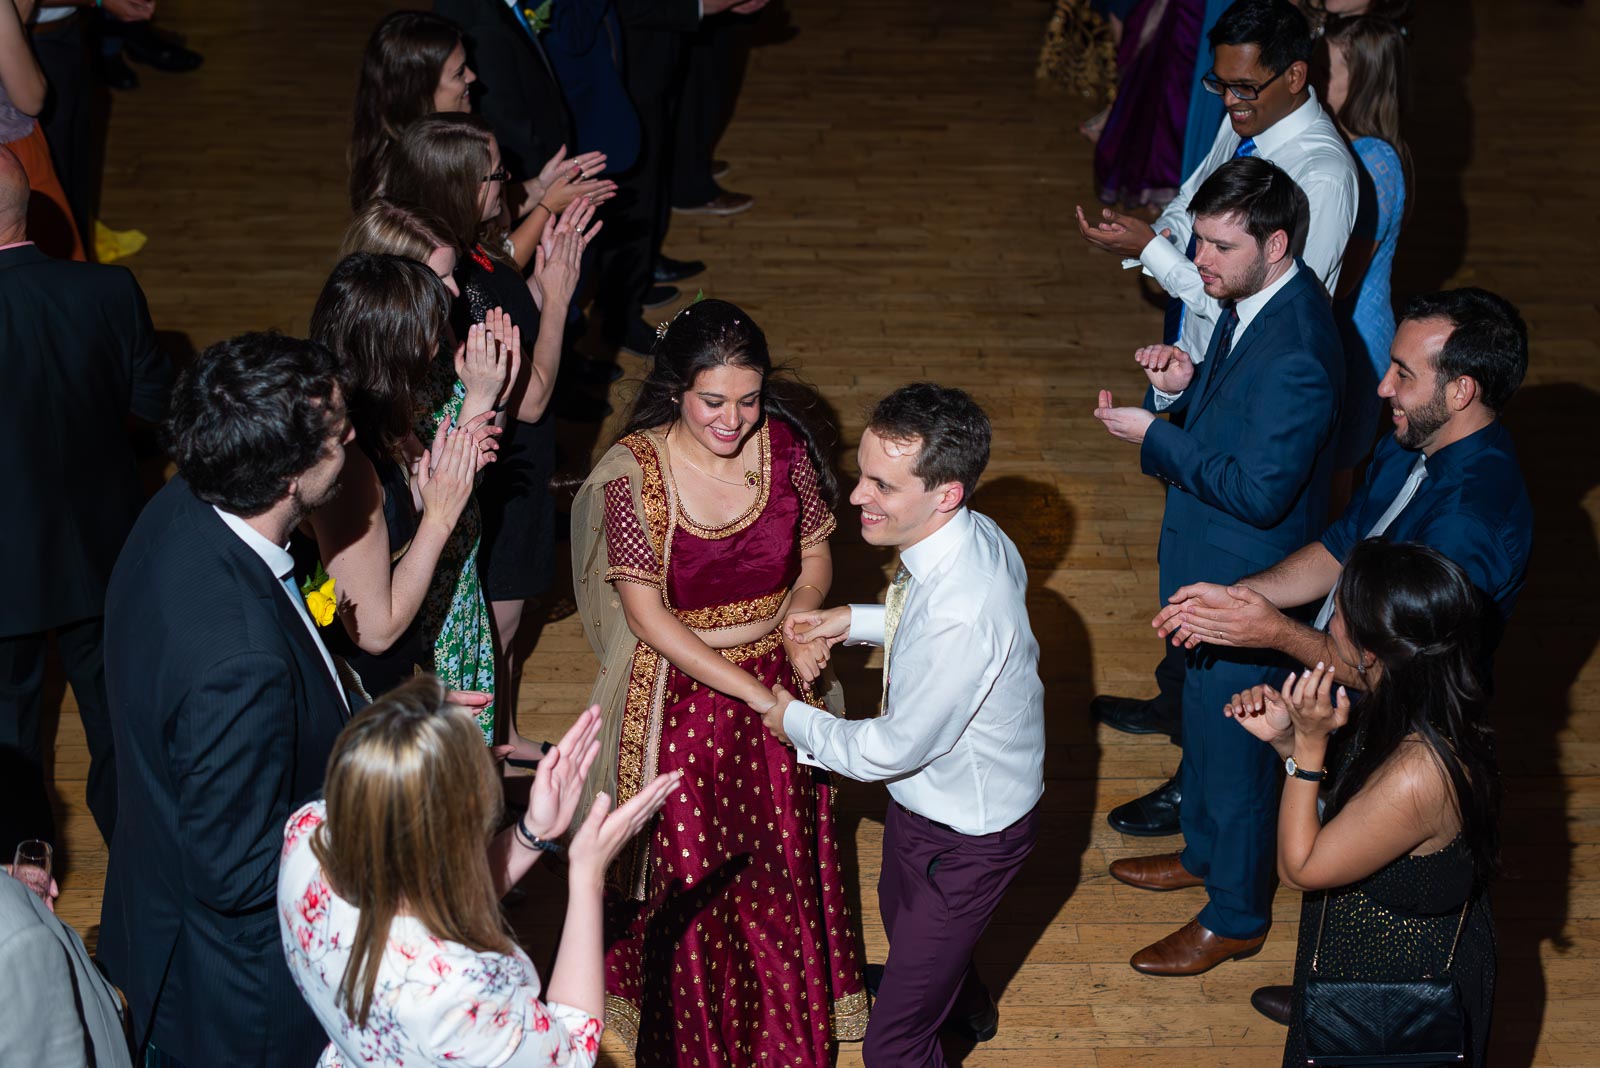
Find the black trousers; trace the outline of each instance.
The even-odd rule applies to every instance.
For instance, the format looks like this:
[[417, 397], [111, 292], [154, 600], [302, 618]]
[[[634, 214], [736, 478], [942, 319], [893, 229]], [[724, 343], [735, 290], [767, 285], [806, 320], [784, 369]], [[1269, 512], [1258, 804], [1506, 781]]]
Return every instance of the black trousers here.
[[50, 146], [52, 160], [87, 251], [93, 259], [94, 236], [92, 226], [97, 185], [90, 128], [92, 75], [84, 32], [85, 16], [76, 15], [35, 29], [32, 36], [34, 50], [49, 87], [45, 108], [39, 117]]
[[[48, 631], [0, 638], [0, 762], [20, 774], [0, 776], [0, 792], [6, 811], [3, 830], [20, 838], [39, 837], [54, 841], [55, 830], [44, 788], [44, 762], [41, 741], [41, 704], [48, 645]], [[55, 628], [56, 644], [79, 708], [90, 757], [86, 794], [87, 805], [104, 839], [111, 842], [117, 806], [115, 767], [102, 653], [104, 617], [94, 617]]]
[[641, 318], [643, 298], [653, 283], [653, 266], [665, 236], [668, 188], [674, 141], [674, 120], [683, 72], [683, 33], [625, 26], [625, 85], [641, 122], [641, 155], [633, 168], [618, 177], [619, 193], [608, 211], [599, 259], [600, 285], [598, 297], [608, 336], [617, 341], [631, 321]]
[[736, 23], [725, 18], [711, 21], [688, 39], [682, 95], [675, 122], [675, 143], [670, 189], [670, 205], [682, 208], [699, 206], [716, 198], [723, 192], [711, 175], [711, 159], [716, 142], [729, 118], [731, 110], [729, 76]]

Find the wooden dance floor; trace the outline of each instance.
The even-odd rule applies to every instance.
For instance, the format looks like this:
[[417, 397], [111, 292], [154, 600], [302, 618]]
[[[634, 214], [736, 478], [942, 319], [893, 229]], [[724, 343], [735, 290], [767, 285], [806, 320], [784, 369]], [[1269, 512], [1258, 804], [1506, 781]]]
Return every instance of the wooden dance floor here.
[[[975, 506], [995, 516], [1021, 547], [1034, 581], [1029, 606], [1044, 653], [1049, 739], [1044, 837], [980, 949], [980, 963], [1002, 1000], [999, 1038], [977, 1049], [948, 1048], [966, 1066], [1275, 1066], [1284, 1036], [1247, 1004], [1256, 985], [1289, 981], [1300, 895], [1280, 890], [1270, 939], [1261, 955], [1188, 980], [1138, 976], [1126, 958], [1198, 912], [1202, 890], [1153, 895], [1120, 885], [1105, 873], [1111, 859], [1171, 847], [1112, 833], [1105, 811], [1161, 783], [1180, 756], [1164, 739], [1122, 736], [1090, 723], [1085, 706], [1094, 692], [1152, 693], [1159, 486], [1138, 474], [1136, 449], [1110, 439], [1091, 414], [1100, 387], [1131, 403], [1144, 386], [1131, 351], [1158, 337], [1161, 314], [1133, 276], [1078, 239], [1071, 209], [1092, 199], [1088, 147], [1075, 128], [1098, 105], [1038, 89], [1032, 75], [1050, 4], [1044, 0], [791, 0], [756, 27], [737, 114], [717, 153], [734, 165], [725, 185], [757, 196], [756, 209], [730, 219], [674, 217], [667, 252], [713, 265], [686, 288], [740, 302], [764, 325], [776, 353], [819, 389], [841, 428], [840, 471], [848, 479], [865, 408], [889, 388], [921, 377], [973, 391], [995, 420], [996, 454]], [[1492, 1066], [1600, 1065], [1600, 674], [1600, 593], [1597, 312], [1592, 275], [1597, 208], [1583, 171], [1600, 166], [1600, 11], [1549, 0], [1430, 0], [1413, 28], [1417, 186], [1394, 277], [1397, 296], [1446, 285], [1483, 284], [1518, 303], [1532, 328], [1532, 371], [1509, 416], [1539, 517], [1532, 572], [1499, 657], [1497, 717], [1507, 789], [1506, 877], [1494, 891], [1501, 960]], [[162, 0], [161, 17], [207, 56], [200, 72], [178, 77], [138, 68], [145, 87], [112, 101], [102, 216], [111, 227], [144, 229], [150, 244], [130, 261], [170, 342], [200, 347], [247, 328], [302, 332], [346, 222], [344, 147], [361, 46], [385, 2], [220, 3]], [[64, 820], [59, 911], [94, 943], [106, 855], [82, 801], [87, 752], [69, 693], [55, 738], [55, 779]], [[554, 737], [585, 701], [596, 665], [573, 617], [546, 625], [522, 677], [520, 725], [530, 737]], [[853, 783], [843, 788], [843, 819], [869, 958], [886, 949], [874, 899], [885, 791]], [[835, 543], [835, 600], [880, 598], [890, 557], [862, 545], [847, 505]], [[541, 870], [515, 919], [536, 962], [547, 966], [562, 908], [562, 883]], [[603, 429], [564, 424], [562, 466], [578, 472], [615, 432], [615, 419]], [[852, 697], [876, 698], [876, 664], [853, 650], [838, 657]], [[627, 355], [611, 401], [623, 412], [642, 366]], [[838, 1064], [860, 1065], [860, 1045], [848, 1045]]]

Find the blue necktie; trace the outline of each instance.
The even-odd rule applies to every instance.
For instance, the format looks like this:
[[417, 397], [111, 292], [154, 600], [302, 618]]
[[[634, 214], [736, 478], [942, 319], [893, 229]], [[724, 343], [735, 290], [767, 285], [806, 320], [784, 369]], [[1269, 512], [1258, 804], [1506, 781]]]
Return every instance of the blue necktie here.
[[1217, 334], [1212, 346], [1213, 351], [1209, 362], [1213, 363], [1206, 384], [1204, 393], [1207, 398], [1213, 393], [1220, 379], [1226, 360], [1230, 355], [1239, 318], [1235, 305], [1230, 303], [1219, 325]]
[[[1175, 298], [1169, 298], [1164, 317], [1163, 342], [1169, 345], [1177, 345], [1181, 338], [1185, 314], [1185, 307], [1182, 301]], [[1255, 156], [1256, 146], [1253, 138], [1244, 138], [1236, 148], [1233, 155], [1234, 159]], [[1197, 243], [1192, 232], [1185, 250], [1185, 256], [1192, 261]]]

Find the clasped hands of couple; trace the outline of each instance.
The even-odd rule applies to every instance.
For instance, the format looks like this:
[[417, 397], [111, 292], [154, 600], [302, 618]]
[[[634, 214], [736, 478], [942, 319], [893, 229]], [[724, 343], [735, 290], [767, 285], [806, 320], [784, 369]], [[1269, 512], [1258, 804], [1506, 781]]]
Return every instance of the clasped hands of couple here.
[[[847, 605], [830, 608], [790, 612], [784, 619], [781, 630], [785, 648], [798, 677], [808, 685], [816, 681], [828, 661], [832, 648], [848, 637], [852, 612]], [[770, 733], [783, 745], [793, 746], [783, 728], [784, 712], [795, 698], [780, 681], [771, 686], [773, 699], [771, 703], [756, 709]]]

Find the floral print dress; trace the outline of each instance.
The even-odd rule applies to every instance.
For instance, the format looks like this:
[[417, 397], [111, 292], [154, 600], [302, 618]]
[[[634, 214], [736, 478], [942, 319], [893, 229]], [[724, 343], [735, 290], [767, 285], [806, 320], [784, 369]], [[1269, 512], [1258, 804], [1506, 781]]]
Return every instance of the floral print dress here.
[[[432, 651], [432, 670], [450, 689], [495, 692], [496, 651], [489, 611], [483, 593], [478, 566], [481, 523], [478, 505], [475, 499], [467, 504], [442, 552], [419, 614], [424, 639]], [[450, 353], [444, 352], [433, 362], [425, 410], [418, 418], [416, 428], [419, 440], [430, 444], [440, 420], [457, 418], [465, 398], [465, 388], [456, 377]], [[492, 744], [494, 733], [494, 703], [478, 711], [475, 717], [487, 743]]]
[[296, 811], [286, 824], [277, 895], [281, 939], [294, 982], [332, 1040], [318, 1061], [319, 1068], [394, 1067], [424, 1065], [591, 1068], [597, 1061], [602, 1022], [577, 1008], [541, 1001], [539, 977], [526, 954], [485, 953], [433, 937], [414, 917], [397, 917], [392, 925], [365, 1027], [355, 1027], [337, 1001], [361, 913], [331, 891], [308, 840], [325, 819], [325, 802], [315, 800]]

